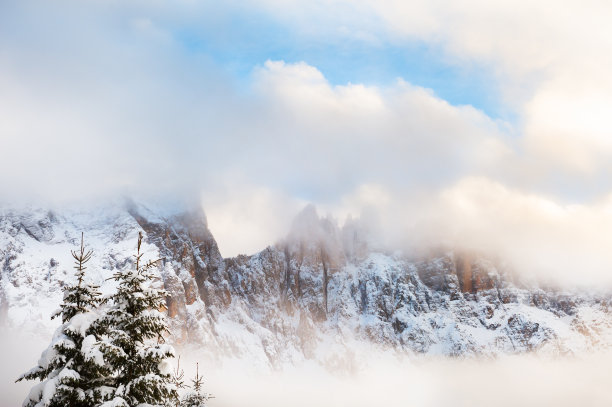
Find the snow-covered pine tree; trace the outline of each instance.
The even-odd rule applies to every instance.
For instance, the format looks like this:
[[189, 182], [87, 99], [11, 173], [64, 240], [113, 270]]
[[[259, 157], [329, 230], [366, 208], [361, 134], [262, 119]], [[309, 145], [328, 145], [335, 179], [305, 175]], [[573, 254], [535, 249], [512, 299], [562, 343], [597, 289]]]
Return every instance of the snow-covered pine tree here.
[[196, 374], [192, 382], [191, 391], [184, 396], [181, 401], [180, 407], [206, 407], [206, 404], [210, 398], [215, 398], [210, 394], [203, 391], [203, 377], [199, 375], [199, 365], [200, 364], [196, 363]]
[[96, 349], [94, 345], [98, 338], [92, 331], [91, 324], [97, 317], [96, 309], [102, 300], [97, 286], [87, 283], [85, 279], [85, 264], [91, 259], [92, 251], [86, 251], [82, 234], [80, 250], [70, 252], [75, 260], [76, 284], [65, 286], [64, 297], [59, 309], [51, 318], [61, 316], [62, 324], [56, 331], [50, 345], [42, 354], [37, 366], [21, 376], [17, 381], [38, 379], [42, 382], [33, 387], [23, 405], [29, 407], [66, 407], [90, 407], [100, 403], [106, 391], [104, 383], [110, 372], [104, 364], [102, 356]]
[[180, 360], [181, 356], [179, 355], [177, 359], [177, 365], [176, 369], [172, 372], [171, 381], [177, 390], [177, 391], [185, 387], [184, 380], [183, 382], [184, 377], [184, 373], [183, 369], [180, 368]]
[[174, 356], [174, 347], [164, 343], [163, 335], [168, 330], [164, 315], [160, 310], [165, 308], [165, 290], [153, 288], [154, 278], [152, 270], [158, 261], [149, 261], [143, 264], [141, 249], [143, 237], [139, 232], [134, 268], [117, 272], [112, 277], [118, 283], [117, 292], [109, 298], [111, 304], [100, 324], [104, 325], [108, 332], [108, 336], [101, 346], [105, 358], [115, 371], [114, 392], [112, 399], [102, 405], [112, 407], [145, 405], [162, 406], [178, 398], [176, 387], [172, 384], [170, 372], [164, 370], [169, 367], [168, 359]]

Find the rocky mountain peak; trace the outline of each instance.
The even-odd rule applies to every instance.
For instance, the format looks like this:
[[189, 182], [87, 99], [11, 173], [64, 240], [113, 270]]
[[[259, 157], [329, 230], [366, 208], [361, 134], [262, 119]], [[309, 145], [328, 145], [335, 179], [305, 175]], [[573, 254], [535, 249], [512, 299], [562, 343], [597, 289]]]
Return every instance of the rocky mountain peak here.
[[82, 231], [94, 254], [88, 276], [108, 292], [107, 279], [116, 270], [131, 266], [138, 231], [145, 233], [145, 252], [150, 259], [162, 258], [158, 273], [159, 281], [168, 292], [167, 302], [174, 342], [204, 343], [214, 355], [247, 355], [258, 363], [274, 365], [312, 359], [331, 367], [347, 363], [358, 354], [354, 348], [367, 345], [409, 354], [418, 353], [461, 355], [512, 353], [534, 350], [556, 353], [575, 352], [612, 344], [612, 317], [609, 310], [610, 297], [579, 294], [516, 286], [493, 261], [473, 253], [448, 252], [415, 259], [378, 252], [369, 246], [367, 232], [357, 220], [348, 221], [340, 228], [333, 219], [319, 217], [314, 207], [308, 207], [297, 217], [288, 238], [254, 255], [223, 259], [201, 208], [160, 213], [144, 205], [132, 204], [91, 211], [0, 210], [0, 312], [6, 325], [14, 327], [35, 326], [38, 331], [50, 330], [49, 315], [61, 300], [61, 287], [72, 275], [69, 251], [74, 248]]
[[366, 229], [359, 219], [348, 218], [342, 227], [332, 216], [320, 217], [315, 206], [309, 203], [295, 218], [287, 236], [277, 245], [290, 254], [303, 258], [315, 259], [319, 263], [323, 257], [327, 262], [332, 264], [332, 268], [337, 269], [344, 266], [349, 262], [362, 260], [367, 256], [370, 237]]

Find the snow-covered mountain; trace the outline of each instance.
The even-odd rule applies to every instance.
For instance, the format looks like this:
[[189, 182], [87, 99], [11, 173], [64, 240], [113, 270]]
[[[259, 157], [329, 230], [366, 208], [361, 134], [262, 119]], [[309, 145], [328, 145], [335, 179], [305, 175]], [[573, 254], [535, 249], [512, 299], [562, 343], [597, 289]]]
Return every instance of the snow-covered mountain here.
[[254, 255], [223, 259], [201, 210], [177, 212], [146, 209], [144, 205], [130, 203], [80, 210], [0, 209], [0, 325], [49, 335], [56, 323], [48, 319], [62, 299], [62, 286], [73, 277], [71, 250], [77, 246], [84, 231], [86, 244], [95, 251], [87, 273], [106, 293], [113, 291], [112, 281], [106, 281], [115, 270], [132, 266], [138, 231], [146, 233], [144, 251], [149, 259], [162, 259], [158, 272], [159, 282], [168, 292], [168, 309], [174, 342], [200, 344], [212, 355], [246, 357], [264, 366], [279, 366], [312, 359], [329, 367], [350, 367], [364, 350], [379, 349], [404, 354], [489, 355], [535, 351], [550, 353], [575, 353], [612, 346], [612, 318], [609, 295], [592, 295], [546, 290], [514, 282], [509, 273], [484, 258], [464, 253], [444, 253], [416, 259], [374, 250], [358, 221], [350, 222], [340, 229], [332, 220], [319, 218], [314, 208], [309, 206], [297, 217], [286, 239]]

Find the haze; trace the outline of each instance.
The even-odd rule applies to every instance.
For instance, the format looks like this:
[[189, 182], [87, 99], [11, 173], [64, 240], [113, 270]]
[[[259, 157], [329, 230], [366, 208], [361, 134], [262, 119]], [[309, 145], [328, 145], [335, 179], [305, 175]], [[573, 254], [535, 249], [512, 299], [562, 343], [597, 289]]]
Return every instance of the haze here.
[[[382, 405], [392, 407], [418, 406], [423, 407], [441, 407], [451, 405], [463, 407], [496, 406], [527, 406], [555, 405], [561, 407], [581, 405], [587, 400], [589, 406], [608, 406], [612, 401], [607, 378], [612, 356], [605, 352], [587, 356], [556, 359], [528, 355], [505, 356], [494, 360], [417, 358], [410, 360], [371, 350], [360, 356], [361, 363], [351, 371], [331, 372], [314, 363], [297, 366], [287, 366], [282, 373], [256, 367], [250, 361], [225, 359], [221, 365], [209, 362], [193, 348], [182, 356], [181, 363], [186, 378], [195, 374], [195, 361], [200, 362], [200, 373], [205, 375], [205, 389], [216, 397], [210, 404], [219, 407], [231, 406], [280, 407], [290, 404], [297, 407], [317, 405], [325, 407]], [[6, 366], [0, 370], [0, 381], [3, 385], [0, 400], [1, 405], [19, 405], [32, 383], [13, 383], [16, 377], [35, 363], [38, 357], [37, 349], [44, 349], [47, 339], [26, 337], [14, 331], [11, 336], [0, 338], [0, 355]]]

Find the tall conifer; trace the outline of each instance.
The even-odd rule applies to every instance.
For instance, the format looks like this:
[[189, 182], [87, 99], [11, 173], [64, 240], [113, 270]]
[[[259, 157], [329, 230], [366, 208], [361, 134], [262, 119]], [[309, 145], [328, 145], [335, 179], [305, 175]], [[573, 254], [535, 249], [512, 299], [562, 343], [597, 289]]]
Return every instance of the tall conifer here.
[[167, 332], [167, 324], [162, 311], [165, 307], [165, 291], [153, 287], [154, 277], [152, 271], [159, 261], [150, 261], [143, 263], [141, 249], [143, 237], [139, 232], [135, 267], [117, 272], [112, 277], [118, 284], [117, 291], [109, 298], [110, 306], [100, 323], [109, 333], [101, 347], [107, 361], [115, 372], [114, 391], [113, 398], [102, 406], [125, 406], [131, 407], [143, 404], [161, 406], [177, 398], [177, 388], [172, 384], [168, 360], [175, 355], [173, 347], [164, 343], [163, 335]]
[[92, 323], [97, 317], [96, 309], [101, 304], [101, 296], [97, 286], [87, 283], [85, 276], [86, 264], [91, 258], [93, 252], [85, 248], [82, 234], [80, 250], [70, 252], [75, 260], [76, 283], [65, 287], [63, 301], [59, 309], [51, 318], [61, 317], [63, 323], [56, 331], [50, 345], [42, 354], [37, 366], [18, 378], [18, 381], [25, 379], [30, 380], [38, 379], [42, 382], [33, 387], [23, 405], [27, 407], [88, 407], [97, 405], [102, 402], [109, 388], [104, 387], [110, 371], [104, 362], [103, 357], [95, 345], [99, 338], [100, 329], [96, 334], [92, 328]]

